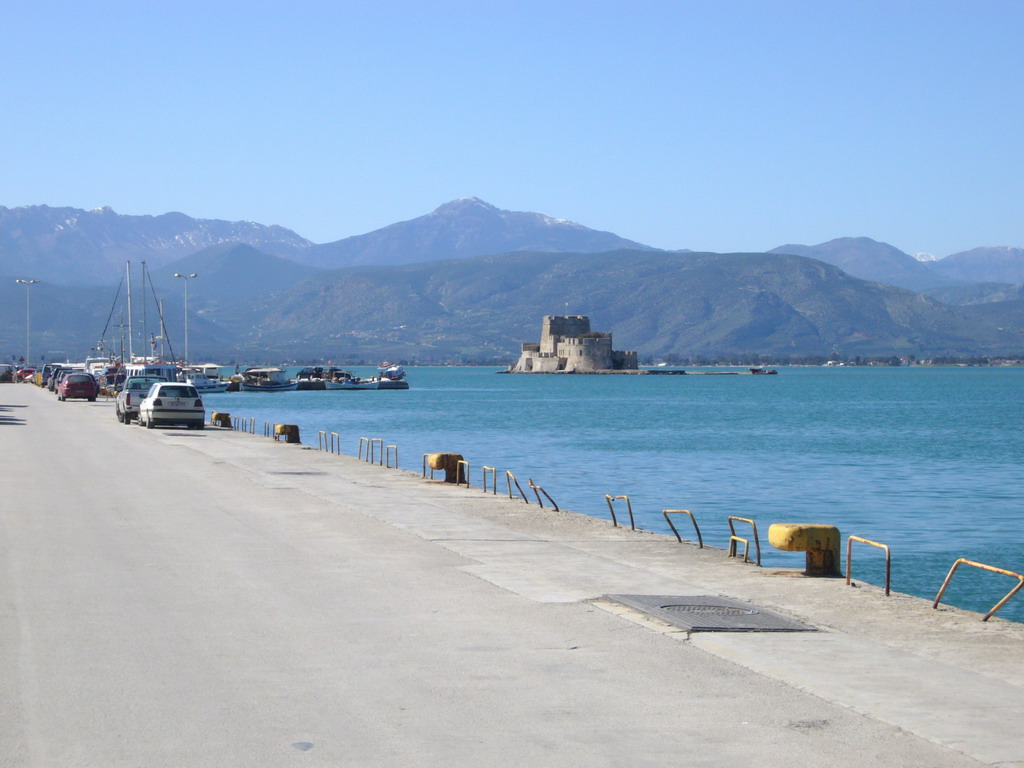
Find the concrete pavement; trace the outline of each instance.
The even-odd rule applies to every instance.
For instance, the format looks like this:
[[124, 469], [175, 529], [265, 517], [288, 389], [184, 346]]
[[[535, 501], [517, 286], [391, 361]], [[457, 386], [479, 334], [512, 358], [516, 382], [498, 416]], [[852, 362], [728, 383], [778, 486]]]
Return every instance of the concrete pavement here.
[[[952, 609], [933, 611], [925, 601], [755, 568], [668, 538], [616, 529], [601, 521], [423, 481], [416, 475], [232, 431], [145, 430], [116, 423], [111, 403], [65, 402], [28, 384], [0, 386], [0, 766], [721, 766], [741, 763], [765, 766], [1024, 766], [1024, 741], [1016, 731], [1024, 711], [1024, 626]], [[689, 634], [601, 598], [610, 593], [732, 596], [819, 626], [818, 633]]]

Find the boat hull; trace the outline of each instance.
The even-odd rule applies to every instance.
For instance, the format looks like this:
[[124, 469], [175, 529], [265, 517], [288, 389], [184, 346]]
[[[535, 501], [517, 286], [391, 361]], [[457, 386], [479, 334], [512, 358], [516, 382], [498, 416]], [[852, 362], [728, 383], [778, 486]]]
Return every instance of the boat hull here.
[[366, 380], [358, 379], [339, 382], [325, 382], [326, 389], [331, 390], [404, 390], [409, 389], [409, 384], [405, 381], [396, 381], [384, 379], [370, 379]]
[[239, 390], [245, 392], [278, 392], [293, 391], [297, 389], [297, 382], [282, 383], [258, 384], [249, 384], [242, 382], [239, 386]]

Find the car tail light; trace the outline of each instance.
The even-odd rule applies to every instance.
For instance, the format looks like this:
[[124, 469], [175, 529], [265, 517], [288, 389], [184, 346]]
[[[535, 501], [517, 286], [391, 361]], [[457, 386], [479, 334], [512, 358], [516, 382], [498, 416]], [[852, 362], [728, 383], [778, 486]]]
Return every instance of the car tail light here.
[[131, 405], [131, 397], [130, 393], [126, 395], [125, 400], [125, 405]]
[[194, 407], [199, 408], [203, 407], [203, 403], [202, 403], [201, 399], [196, 399], [194, 403]]
[[153, 402], [153, 406], [157, 406], [158, 407], [162, 406], [162, 402], [160, 398], [156, 398]]

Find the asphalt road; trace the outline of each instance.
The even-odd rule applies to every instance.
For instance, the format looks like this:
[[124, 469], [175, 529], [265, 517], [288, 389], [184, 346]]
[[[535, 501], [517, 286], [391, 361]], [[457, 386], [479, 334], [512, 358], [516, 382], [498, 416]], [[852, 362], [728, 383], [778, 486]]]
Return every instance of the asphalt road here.
[[[143, 429], [116, 423], [111, 403], [64, 402], [30, 385], [0, 385], [0, 766], [403, 766], [925, 766], [1024, 765], [1024, 743], [1015, 731], [1024, 711], [1021, 625], [980, 624], [960, 611], [924, 613], [919, 601], [903, 600], [899, 615], [875, 594], [801, 581], [772, 582], [756, 569], [722, 562], [721, 554], [678, 545], [569, 515], [550, 517], [520, 503], [485, 498], [476, 490], [441, 488], [412, 475], [228, 430]], [[748, 635], [687, 634], [598, 599], [605, 593], [692, 594], [696, 592], [763, 600], [822, 627], [822, 632]], [[923, 617], [920, 632], [906, 630], [907, 615]]]

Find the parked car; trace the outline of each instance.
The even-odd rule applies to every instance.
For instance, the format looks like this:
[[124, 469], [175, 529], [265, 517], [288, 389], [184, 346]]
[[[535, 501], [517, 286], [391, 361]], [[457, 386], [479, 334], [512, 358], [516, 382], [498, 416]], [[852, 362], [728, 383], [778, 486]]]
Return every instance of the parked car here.
[[32, 367], [23, 367], [17, 371], [17, 377], [23, 381], [31, 379], [35, 375], [36, 369]]
[[58, 387], [58, 399], [64, 401], [70, 398], [88, 399], [92, 403], [97, 399], [99, 388], [95, 379], [89, 373], [71, 373], [63, 378]]
[[196, 388], [189, 384], [169, 382], [160, 382], [152, 384], [145, 397], [139, 405], [138, 420], [139, 425], [152, 429], [158, 424], [185, 425], [190, 429], [203, 429], [205, 422], [205, 408]]
[[56, 370], [62, 367], [60, 364], [50, 363], [45, 363], [41, 371], [41, 386], [47, 387], [50, 378]]
[[58, 365], [54, 365], [51, 369], [44, 385], [50, 392], [56, 392], [56, 386], [58, 382], [60, 372], [70, 366]]
[[146, 376], [144, 377], [133, 377], [126, 380], [116, 399], [115, 408], [117, 420], [126, 425], [131, 423], [133, 419], [137, 418], [139, 411], [139, 405], [153, 384], [164, 380], [158, 377]]
[[53, 383], [52, 391], [59, 395], [59, 386], [62, 380], [68, 375], [72, 373], [86, 373], [85, 369], [80, 367], [65, 366], [58, 370], [50, 379]]
[[16, 370], [14, 365], [5, 363], [0, 363], [0, 382], [11, 383], [15, 381]]

